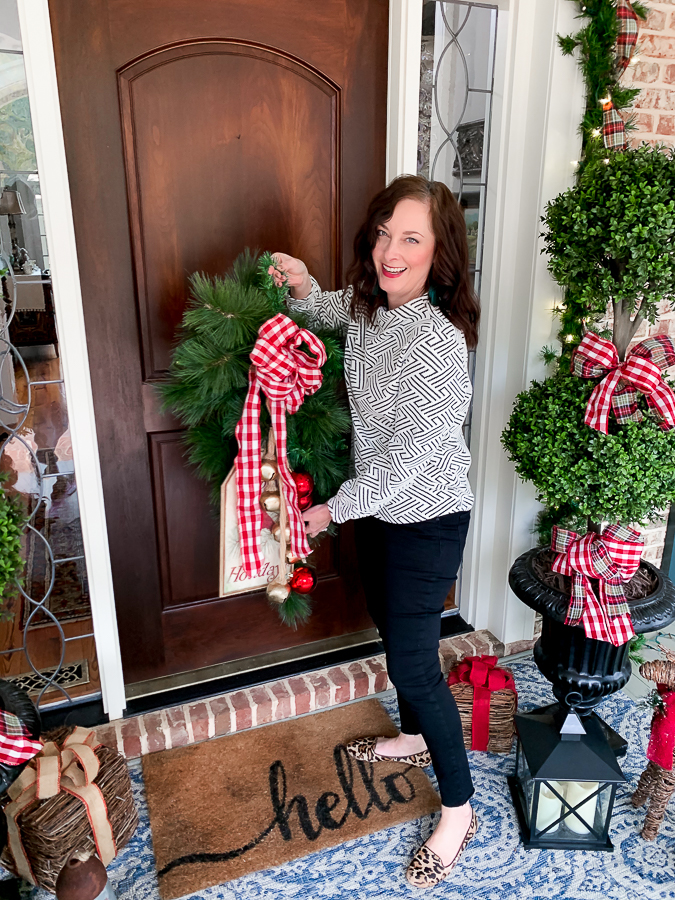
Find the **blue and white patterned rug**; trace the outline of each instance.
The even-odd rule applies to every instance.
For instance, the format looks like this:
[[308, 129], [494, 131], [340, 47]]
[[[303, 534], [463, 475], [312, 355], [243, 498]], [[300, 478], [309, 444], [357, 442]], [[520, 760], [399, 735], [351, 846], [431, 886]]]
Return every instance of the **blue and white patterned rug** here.
[[[599, 900], [660, 900], [675, 897], [675, 799], [671, 805], [655, 842], [644, 841], [639, 835], [646, 810], [634, 810], [629, 801], [644, 765], [649, 723], [649, 712], [619, 693], [606, 701], [599, 710], [604, 719], [630, 741], [628, 754], [620, 763], [629, 782], [619, 789], [610, 834], [616, 852], [539, 851], [523, 849], [505, 776], [513, 772], [515, 758], [479, 753], [469, 753], [476, 792], [473, 802], [480, 820], [480, 829], [451, 877], [431, 892], [433, 897], [480, 900]], [[421, 897], [421, 891], [408, 886], [403, 874], [411, 856], [434, 828], [435, 816], [412, 821], [303, 858], [274, 869], [258, 872], [190, 896], [218, 900], [297, 900], [345, 898], [360, 900]], [[140, 762], [131, 765], [133, 787], [141, 821], [136, 835], [109, 868], [109, 876], [119, 900], [160, 900]], [[519, 693], [519, 709], [525, 711], [554, 701], [549, 687], [530, 660], [512, 665]], [[386, 710], [398, 722], [395, 700], [384, 699]], [[46, 900], [51, 895], [35, 890], [32, 900]]]

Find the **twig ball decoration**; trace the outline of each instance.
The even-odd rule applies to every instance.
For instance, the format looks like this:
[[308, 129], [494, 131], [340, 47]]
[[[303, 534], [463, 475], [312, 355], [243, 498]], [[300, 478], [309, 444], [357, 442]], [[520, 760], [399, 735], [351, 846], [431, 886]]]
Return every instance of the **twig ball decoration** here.
[[272, 460], [264, 460], [261, 465], [261, 475], [263, 480], [268, 481], [277, 477], [278, 473], [277, 463]]
[[294, 472], [292, 475], [298, 494], [300, 498], [311, 494], [313, 490], [314, 484], [312, 477], [308, 474], [303, 472]]
[[[275, 540], [279, 541], [281, 530], [280, 525], [277, 521], [270, 531]], [[290, 526], [287, 525], [285, 529], [285, 538], [288, 543], [291, 536]]]
[[300, 594], [308, 594], [312, 592], [316, 586], [317, 582], [317, 578], [315, 570], [308, 566], [297, 566], [293, 572], [290, 581], [290, 589]]
[[286, 601], [291, 591], [289, 584], [282, 584], [278, 582], [272, 582], [267, 587], [266, 591], [267, 597], [270, 602], [281, 604]]
[[300, 511], [304, 511], [312, 506], [313, 502], [312, 496], [311, 494], [298, 497], [298, 503]]
[[279, 512], [281, 502], [279, 493], [275, 491], [263, 491], [260, 500], [262, 507], [269, 512]]

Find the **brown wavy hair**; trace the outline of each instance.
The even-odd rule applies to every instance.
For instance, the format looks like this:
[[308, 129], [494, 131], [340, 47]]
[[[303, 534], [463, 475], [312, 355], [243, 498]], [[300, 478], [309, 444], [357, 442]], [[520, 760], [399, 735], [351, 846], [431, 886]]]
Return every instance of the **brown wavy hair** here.
[[431, 290], [440, 309], [447, 319], [463, 332], [469, 349], [473, 349], [477, 345], [480, 306], [469, 272], [469, 256], [464, 215], [455, 197], [445, 184], [418, 176], [404, 175], [396, 178], [373, 198], [369, 206], [366, 219], [357, 234], [354, 243], [354, 259], [347, 273], [347, 280], [353, 289], [350, 312], [353, 319], [363, 316], [372, 322], [379, 307], [387, 307], [387, 294], [379, 289], [377, 273], [372, 258], [372, 252], [377, 240], [377, 229], [390, 220], [397, 204], [404, 199], [416, 199], [429, 204], [432, 228], [435, 239], [435, 251], [426, 289]]

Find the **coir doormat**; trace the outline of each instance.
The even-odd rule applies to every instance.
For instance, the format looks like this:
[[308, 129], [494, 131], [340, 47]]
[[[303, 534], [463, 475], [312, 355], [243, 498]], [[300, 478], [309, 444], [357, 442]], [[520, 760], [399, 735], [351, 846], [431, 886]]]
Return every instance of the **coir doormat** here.
[[354, 761], [347, 755], [344, 744], [355, 738], [373, 734], [395, 736], [397, 730], [377, 699], [205, 742], [191, 747], [150, 754], [142, 759], [160, 892], [163, 900], [171, 900], [261, 869], [265, 869], [440, 809], [440, 800], [422, 769], [392, 762], [368, 763]]

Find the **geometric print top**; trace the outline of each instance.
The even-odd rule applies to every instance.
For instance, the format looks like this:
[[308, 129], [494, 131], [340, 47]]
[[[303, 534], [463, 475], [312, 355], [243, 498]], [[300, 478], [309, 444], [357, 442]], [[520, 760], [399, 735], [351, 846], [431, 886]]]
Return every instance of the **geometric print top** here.
[[335, 523], [370, 516], [395, 524], [413, 523], [472, 508], [473, 496], [467, 477], [471, 459], [461, 431], [470, 403], [472, 388], [467, 369], [467, 350], [464, 336], [424, 295], [392, 310], [380, 308], [372, 324], [363, 318], [354, 321], [348, 316], [351, 290], [323, 293], [312, 277], [312, 290], [306, 299], [287, 298], [289, 308], [306, 313], [311, 327], [335, 328], [346, 334], [345, 373], [353, 425], [353, 475], [327, 503]]

